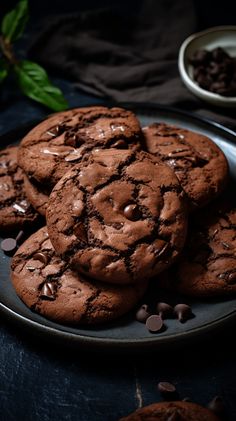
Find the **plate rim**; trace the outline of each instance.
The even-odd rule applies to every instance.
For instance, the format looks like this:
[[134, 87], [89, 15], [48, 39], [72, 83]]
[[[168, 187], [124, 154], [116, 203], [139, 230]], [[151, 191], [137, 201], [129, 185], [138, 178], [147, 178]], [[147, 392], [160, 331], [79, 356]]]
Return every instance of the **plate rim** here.
[[[62, 325], [62, 330], [44, 324], [29, 318], [28, 317], [18, 313], [0, 301], [0, 312], [7, 317], [9, 321], [16, 322], [28, 330], [30, 329], [32, 333], [42, 336], [53, 342], [64, 341], [64, 343], [72, 345], [77, 345], [83, 348], [94, 347], [98, 350], [100, 349], [117, 350], [149, 350], [155, 348], [162, 348], [167, 346], [176, 342], [175, 345], [180, 345], [184, 342], [191, 341], [208, 334], [209, 332], [213, 333], [218, 330], [222, 329], [227, 325], [236, 320], [236, 308], [226, 315], [222, 317], [218, 317], [213, 321], [208, 322], [184, 332], [173, 333], [166, 336], [154, 336], [136, 339], [136, 338], [129, 339], [125, 338], [104, 338], [80, 334], [72, 332], [66, 331], [66, 325]], [[156, 111], [173, 113], [207, 125], [208, 127], [218, 129], [223, 134], [227, 133], [233, 143], [236, 144], [236, 131], [210, 119], [197, 115], [192, 112], [184, 111], [180, 109], [159, 104], [140, 102], [123, 102], [121, 103], [106, 103], [105, 106], [118, 106], [133, 110], [146, 111]], [[31, 121], [16, 128], [0, 135], [0, 139], [5, 143], [16, 134], [19, 138], [19, 133], [25, 132], [48, 117], [43, 118]], [[92, 102], [89, 106], [98, 105]], [[72, 107], [76, 109], [81, 107]]]

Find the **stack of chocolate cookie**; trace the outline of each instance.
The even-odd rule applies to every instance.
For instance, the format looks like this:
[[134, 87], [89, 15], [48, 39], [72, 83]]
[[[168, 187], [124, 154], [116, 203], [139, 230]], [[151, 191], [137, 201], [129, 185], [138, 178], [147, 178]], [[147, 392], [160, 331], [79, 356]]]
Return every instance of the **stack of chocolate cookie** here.
[[[1, 222], [3, 228], [7, 226], [7, 206], [11, 206], [16, 223], [22, 200], [29, 204], [21, 222], [10, 230], [31, 225], [32, 230], [39, 213], [46, 218], [46, 225], [26, 240], [12, 259], [12, 281], [17, 293], [27, 306], [47, 317], [62, 323], [93, 324], [112, 320], [127, 312], [135, 306], [144, 293], [151, 277], [170, 288], [177, 289], [181, 282], [171, 281], [165, 272], [176, 260], [180, 263], [187, 252], [182, 252], [186, 239], [189, 212], [195, 210], [195, 219], [199, 220], [195, 209], [205, 206], [224, 190], [228, 175], [228, 165], [223, 153], [211, 140], [199, 134], [160, 123], [141, 129], [139, 121], [132, 112], [120, 108], [88, 107], [57, 113], [40, 124], [25, 136], [18, 149], [18, 166], [15, 158], [14, 169], [10, 170], [8, 151], [17, 151], [17, 147], [2, 151], [1, 169], [3, 173], [0, 192], [3, 191]], [[8, 189], [4, 187], [9, 171], [14, 191], [21, 191], [20, 195], [12, 194], [11, 202], [6, 196]], [[227, 236], [227, 256], [235, 260], [235, 252]], [[219, 277], [228, 283], [228, 271], [227, 275]], [[18, 183], [16, 175], [19, 171], [22, 180]], [[166, 274], [159, 280], [160, 273]]]

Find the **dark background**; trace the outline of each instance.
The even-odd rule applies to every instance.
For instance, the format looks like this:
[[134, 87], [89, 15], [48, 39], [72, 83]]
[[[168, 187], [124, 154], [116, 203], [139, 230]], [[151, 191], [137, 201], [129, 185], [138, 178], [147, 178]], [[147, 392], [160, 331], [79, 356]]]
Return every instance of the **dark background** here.
[[[205, 406], [216, 395], [220, 395], [224, 401], [231, 421], [236, 420], [236, 382], [235, 357], [236, 351], [233, 327], [197, 344], [187, 345], [178, 350], [173, 347], [164, 352], [154, 350], [150, 354], [134, 355], [98, 353], [96, 349], [86, 352], [57, 345], [53, 345], [41, 339], [36, 340], [32, 335], [11, 324], [0, 313], [0, 420], [45, 421], [53, 420], [84, 421], [114, 421], [134, 410], [142, 400], [143, 406], [161, 400], [157, 387], [158, 381], [169, 381], [175, 383], [182, 399], [187, 396], [192, 400]], [[89, 0], [83, 1], [64, 0], [60, 1], [41, 0], [30, 2], [31, 17], [26, 34], [16, 47], [18, 55], [24, 55], [41, 20], [49, 15], [85, 10], [91, 8], [109, 6], [113, 3], [126, 13], [130, 13], [141, 4], [141, 0], [123, 0], [118, 2]], [[26, 122], [46, 116], [49, 112], [46, 108], [24, 98], [9, 81], [4, 87], [0, 87], [0, 135]], [[200, 0], [194, 2], [198, 19], [198, 29], [221, 24], [235, 24], [236, 18], [234, 1], [217, 2]], [[71, 107], [104, 101], [78, 91], [71, 82], [51, 76], [52, 80], [62, 88]], [[2, 15], [17, 2], [0, 0], [0, 15]]]

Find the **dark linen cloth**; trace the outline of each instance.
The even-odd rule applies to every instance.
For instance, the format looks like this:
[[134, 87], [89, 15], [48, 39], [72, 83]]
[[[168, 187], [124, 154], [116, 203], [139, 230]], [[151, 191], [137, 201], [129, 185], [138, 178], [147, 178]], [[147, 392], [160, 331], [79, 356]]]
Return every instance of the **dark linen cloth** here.
[[37, 61], [50, 70], [64, 77], [75, 81], [77, 86], [83, 90], [94, 95], [117, 101], [153, 102], [182, 108], [192, 111], [197, 111], [204, 116], [212, 118], [224, 123], [229, 126], [236, 126], [234, 118], [236, 110], [227, 110], [211, 107], [202, 102], [189, 92], [180, 80], [177, 63], [179, 47], [186, 37], [198, 30], [198, 22], [194, 0], [143, 0], [132, 13], [126, 14], [124, 7], [85, 11], [78, 14], [54, 17], [47, 21], [46, 25], [35, 40], [29, 52], [30, 57]]

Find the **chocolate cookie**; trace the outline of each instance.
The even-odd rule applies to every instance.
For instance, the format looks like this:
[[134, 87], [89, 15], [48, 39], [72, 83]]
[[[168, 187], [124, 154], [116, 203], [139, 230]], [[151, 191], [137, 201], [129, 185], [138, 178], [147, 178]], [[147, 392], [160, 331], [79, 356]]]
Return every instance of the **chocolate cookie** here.
[[35, 210], [45, 217], [46, 216], [46, 212], [47, 204], [51, 190], [50, 188], [48, 192], [47, 189], [42, 187], [42, 185], [31, 182], [25, 174], [24, 177], [24, 187], [27, 198]]
[[38, 218], [38, 214], [34, 210], [26, 198], [23, 182], [23, 173], [17, 164], [17, 147], [9, 147], [0, 151], [0, 230], [1, 234], [8, 234], [16, 231], [20, 229], [29, 227], [34, 225]]
[[38, 125], [25, 136], [21, 143], [19, 151], [19, 164], [23, 169], [30, 180], [32, 179], [48, 188], [53, 186], [74, 164], [79, 162], [84, 155], [95, 147], [104, 148], [112, 147], [117, 148], [127, 148], [139, 145], [142, 134], [139, 122], [132, 112], [119, 108], [110, 108], [99, 106], [94, 107], [80, 108], [58, 113], [52, 116]]
[[223, 153], [214, 142], [205, 136], [191, 131], [162, 123], [155, 123], [147, 127], [143, 128], [143, 132], [145, 137], [146, 147], [149, 152], [159, 157], [174, 170], [177, 177], [189, 200], [190, 209], [195, 209], [204, 206], [222, 192], [226, 184], [228, 176], [228, 166], [227, 161]]
[[173, 401], [171, 402], [163, 402], [155, 403], [145, 407], [139, 409], [134, 412], [126, 417], [121, 418], [120, 421], [220, 421], [219, 419], [212, 411], [197, 404], [189, 402], [177, 401]]
[[145, 291], [147, 286], [147, 282], [135, 286], [130, 285], [126, 286], [117, 286], [104, 284], [96, 281], [90, 281], [72, 271], [65, 262], [56, 255], [48, 236], [46, 226], [27, 239], [19, 249], [13, 258], [11, 278], [17, 293], [22, 300], [28, 307], [46, 317], [60, 323], [79, 324], [95, 324], [109, 321], [117, 318], [124, 314], [134, 307]]
[[145, 152], [112, 149], [106, 150], [96, 150], [92, 151], [89, 159], [76, 166], [61, 179], [52, 192], [49, 199], [47, 211], [47, 221], [49, 236], [56, 251], [78, 271], [101, 281], [124, 284], [138, 281], [149, 278], [169, 266], [178, 255], [184, 244], [187, 224], [187, 219], [184, 194], [173, 171], [157, 158]]
[[209, 297], [220, 295], [227, 295], [236, 293], [236, 207], [229, 203], [220, 201], [218, 204], [213, 204], [208, 208], [203, 209], [196, 215], [190, 226], [188, 238], [182, 255], [177, 265], [162, 277], [161, 282], [164, 286], [190, 296]]

